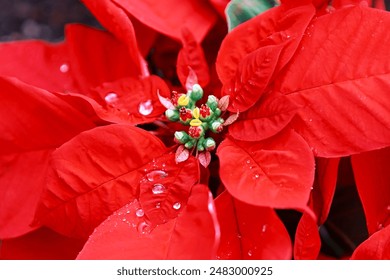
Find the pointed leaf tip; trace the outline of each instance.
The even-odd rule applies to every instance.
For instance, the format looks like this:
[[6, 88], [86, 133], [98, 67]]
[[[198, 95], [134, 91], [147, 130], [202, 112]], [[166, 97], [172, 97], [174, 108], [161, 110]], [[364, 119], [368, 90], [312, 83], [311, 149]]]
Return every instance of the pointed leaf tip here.
[[189, 154], [189, 150], [186, 149], [184, 145], [182, 145], [177, 148], [175, 158], [176, 159], [176, 163], [178, 163], [186, 161], [189, 157], [190, 153]]
[[231, 115], [227, 118], [223, 124], [225, 126], [227, 126], [233, 123], [238, 119], [239, 115], [239, 111], [237, 111], [237, 113]]
[[230, 97], [230, 95], [226, 95], [222, 97], [221, 97], [219, 101], [218, 102], [218, 108], [222, 111], [226, 111], [229, 105]]
[[157, 90], [157, 95], [161, 104], [167, 109], [169, 109], [174, 110], [175, 108], [175, 107], [169, 98], [164, 97], [160, 95], [159, 90]]

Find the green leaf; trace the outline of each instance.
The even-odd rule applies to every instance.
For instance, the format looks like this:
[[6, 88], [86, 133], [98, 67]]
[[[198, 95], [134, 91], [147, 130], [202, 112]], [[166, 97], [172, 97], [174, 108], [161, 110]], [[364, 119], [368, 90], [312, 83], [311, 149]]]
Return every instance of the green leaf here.
[[240, 24], [271, 8], [275, 6], [275, 1], [269, 0], [233, 0], [227, 5], [226, 10], [227, 21], [228, 25], [229, 32], [230, 31]]

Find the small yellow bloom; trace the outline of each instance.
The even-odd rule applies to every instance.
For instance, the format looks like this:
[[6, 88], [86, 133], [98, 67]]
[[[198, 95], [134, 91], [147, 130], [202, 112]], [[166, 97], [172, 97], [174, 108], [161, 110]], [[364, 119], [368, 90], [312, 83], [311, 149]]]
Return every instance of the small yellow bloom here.
[[202, 123], [202, 121], [198, 119], [192, 119], [190, 122], [190, 126], [200, 126]]
[[184, 106], [188, 105], [189, 101], [190, 100], [188, 96], [184, 95], [181, 95], [178, 99], [178, 105], [183, 106]]
[[193, 111], [193, 116], [195, 119], [199, 119], [200, 115], [200, 110], [197, 106]]

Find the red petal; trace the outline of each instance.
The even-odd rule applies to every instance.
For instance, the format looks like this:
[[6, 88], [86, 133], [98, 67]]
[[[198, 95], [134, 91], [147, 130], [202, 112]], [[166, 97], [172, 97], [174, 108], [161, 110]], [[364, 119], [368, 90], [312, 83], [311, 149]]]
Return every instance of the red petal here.
[[205, 87], [209, 82], [210, 78], [209, 71], [206, 59], [202, 48], [196, 40], [190, 30], [183, 28], [182, 33], [182, 42], [183, 46], [178, 55], [177, 62], [177, 71], [178, 77], [183, 87], [186, 87], [187, 76], [188, 77], [190, 73], [190, 69], [194, 71], [197, 78], [197, 82], [201, 87]]
[[364, 210], [369, 234], [372, 234], [390, 223], [390, 187], [389, 189], [390, 175], [389, 169], [390, 167], [390, 148], [379, 150], [364, 153], [352, 156], [351, 159], [355, 180], [358, 191]]
[[321, 242], [318, 229], [318, 226], [323, 224], [327, 218], [329, 213], [336, 187], [337, 177], [338, 173], [339, 159], [334, 159], [316, 158], [316, 173], [314, 185], [309, 203], [311, 209], [314, 213], [312, 214], [306, 211], [303, 215], [299, 222], [295, 237], [294, 252], [294, 259], [317, 259], [321, 246]]
[[275, 46], [265, 46], [245, 56], [239, 64], [234, 78], [224, 85], [223, 90], [225, 95], [231, 95], [229, 109], [231, 111], [245, 111], [254, 105], [260, 98], [262, 96], [272, 77], [280, 55], [284, 45], [277, 45]]
[[[369, 150], [381, 148], [390, 145], [390, 107], [389, 88], [390, 54], [387, 47], [383, 42], [390, 40], [390, 35], [386, 26], [390, 24], [390, 15], [383, 11], [361, 7], [353, 7], [338, 10], [331, 14], [319, 17], [312, 22], [312, 26], [306, 31], [307, 35], [301, 44], [301, 49], [291, 61], [286, 73], [277, 80], [281, 82], [277, 89], [284, 94], [288, 94], [291, 99], [304, 107], [294, 122], [294, 127], [308, 142], [318, 156], [325, 157], [338, 157]], [[360, 28], [363, 21], [366, 28]], [[322, 65], [319, 72], [318, 65]]]
[[46, 178], [46, 172], [51, 152], [57, 147], [82, 131], [92, 128], [94, 124], [79, 112], [54, 95], [46, 91], [26, 85], [16, 79], [6, 78], [0, 78], [0, 102], [2, 106], [0, 113], [0, 168], [0, 198], [1, 202], [0, 217], [0, 238], [10, 238], [21, 235], [33, 229], [30, 225], [32, 221], [34, 211]]
[[229, 138], [225, 139], [220, 145], [218, 149], [218, 155], [220, 159], [220, 174], [222, 181], [230, 193], [236, 198], [250, 204], [280, 208], [305, 208], [308, 201], [311, 187], [313, 183], [314, 175], [314, 158], [309, 148], [303, 139], [293, 131], [287, 131], [282, 134], [261, 142], [249, 142], [235, 141]]
[[15, 77], [29, 84], [53, 91], [78, 90], [78, 85], [73, 81], [72, 70], [69, 64], [69, 55], [66, 43], [51, 44], [40, 41], [27, 41], [25, 42], [13, 42], [0, 44], [0, 75]]
[[210, 5], [205, 1], [194, 0], [180, 1], [173, 0], [157, 1], [151, 0], [137, 1], [115, 0], [113, 1], [120, 6], [129, 13], [148, 26], [164, 34], [179, 40], [181, 39], [181, 30], [183, 27], [191, 30], [197, 42], [201, 42], [206, 34], [213, 25], [216, 19], [216, 15]]
[[258, 207], [247, 204], [235, 199], [228, 193], [224, 191], [215, 201], [216, 206], [221, 229], [221, 243], [218, 251], [217, 258], [222, 259], [291, 259], [292, 250], [291, 241], [287, 231], [273, 209], [265, 207]]
[[375, 233], [365, 241], [357, 247], [352, 256], [351, 259], [356, 260], [390, 260], [390, 226], [388, 226], [383, 229]]
[[219, 240], [219, 230], [212, 198], [206, 186], [202, 185], [195, 185], [192, 189], [187, 206], [179, 209], [180, 214], [176, 218], [157, 226], [150, 224], [145, 216], [137, 215], [140, 206], [136, 200], [120, 209], [100, 225], [90, 237], [84, 248], [79, 254], [78, 259], [209, 259], [215, 256]]
[[[113, 34], [126, 45], [130, 58], [128, 61], [122, 60], [133, 67], [134, 73], [140, 74], [143, 73], [141, 64], [140, 55], [138, 48], [134, 29], [133, 25], [130, 20], [125, 11], [111, 0], [102, 0], [98, 1], [92, 0], [81, 0], [95, 16], [100, 22], [103, 26]], [[97, 44], [95, 47], [99, 47]]]
[[297, 112], [299, 107], [290, 100], [284, 96], [271, 97], [270, 98], [266, 97], [253, 107], [242, 114], [240, 114], [240, 119], [229, 127], [229, 132], [232, 137], [238, 140], [247, 141], [260, 141], [273, 136], [279, 132], [285, 127], [287, 126]]
[[83, 240], [68, 238], [46, 228], [41, 228], [37, 230], [21, 237], [2, 241], [0, 251], [0, 259], [7, 260], [71, 260], [75, 259], [86, 241]]
[[[267, 86], [275, 71], [276, 73], [287, 64], [296, 50], [307, 26], [314, 15], [314, 9], [311, 5], [296, 7], [288, 10], [284, 5], [271, 9], [250, 20], [241, 24], [228, 34], [224, 40], [219, 51], [216, 65], [218, 74], [225, 87], [225, 94], [234, 94], [235, 89], [233, 84], [229, 84], [233, 78], [237, 75], [236, 81], [240, 81], [240, 72], [242, 73], [246, 66], [245, 64], [252, 60], [246, 57], [250, 54], [254, 57], [258, 57], [260, 63], [269, 60], [269, 62], [265, 65], [266, 75], [262, 74], [261, 79], [266, 78], [264, 81], [256, 79], [247, 84], [253, 83], [261, 85], [259, 89], [263, 90]], [[237, 100], [244, 110], [253, 104], [246, 104], [242, 101], [248, 97], [238, 94], [238, 98], [245, 98], [242, 100]], [[256, 96], [259, 97], [263, 92], [258, 92]], [[245, 70], [253, 73], [254, 69], [250, 70]], [[231, 104], [234, 104], [235, 100], [231, 100]], [[283, 49], [282, 54], [279, 53]]]
[[68, 25], [66, 29], [66, 41], [69, 49], [70, 69], [72, 74], [77, 82], [82, 93], [87, 94], [91, 89], [100, 85], [105, 82], [111, 82], [121, 78], [133, 76], [138, 77], [141, 72], [137, 65], [139, 59], [137, 56], [137, 61], [133, 61], [132, 55], [134, 55], [134, 50], [131, 55], [126, 45], [107, 32], [102, 31], [75, 24], [76, 25]]
[[210, 0], [208, 1], [212, 4], [219, 14], [219, 15], [225, 19], [226, 18], [225, 13], [225, 9], [227, 5], [230, 1], [231, 0]]
[[64, 235], [75, 237], [87, 237], [98, 224], [103, 221], [106, 217], [132, 199], [137, 196], [139, 183], [143, 175], [140, 168], [154, 158], [164, 153], [165, 147], [159, 140], [147, 132], [131, 126], [123, 125], [112, 125], [104, 127], [96, 128], [81, 134], [63, 145], [52, 154], [52, 167], [49, 171], [47, 186], [42, 194], [40, 204], [36, 214], [36, 221], [46, 225]]
[[[139, 202], [145, 214], [151, 223], [156, 224], [162, 224], [178, 216], [178, 210], [171, 206], [175, 205], [182, 207], [186, 206], [191, 189], [200, 178], [199, 170], [197, 160], [193, 157], [189, 158], [181, 164], [177, 164], [175, 160], [175, 154], [172, 153], [155, 159], [146, 169], [148, 170], [146, 174], [140, 181], [140, 191]], [[161, 168], [156, 168], [156, 166], [161, 166]]]
[[294, 246], [294, 259], [300, 260], [309, 259], [317, 259], [321, 248], [321, 241], [316, 220], [310, 214], [304, 213], [298, 225], [296, 232]]
[[[160, 103], [158, 94], [165, 97], [170, 96], [170, 90], [164, 81], [157, 76], [152, 75], [145, 78], [126, 78], [110, 83], [104, 83], [99, 87], [93, 90], [98, 95], [102, 105], [112, 114], [111, 120], [115, 122], [118, 119], [126, 120], [131, 123], [138, 124], [146, 122], [151, 122], [162, 115], [166, 108]], [[109, 115], [104, 119], [110, 120]]]

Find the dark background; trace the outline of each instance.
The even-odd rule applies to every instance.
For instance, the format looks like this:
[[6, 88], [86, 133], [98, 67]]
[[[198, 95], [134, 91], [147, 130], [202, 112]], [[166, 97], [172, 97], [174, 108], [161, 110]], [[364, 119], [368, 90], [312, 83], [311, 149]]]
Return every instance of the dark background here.
[[93, 26], [98, 26], [97, 22], [81, 2], [77, 0], [0, 0], [0, 41], [8, 41], [30, 39], [42, 39], [52, 41], [58, 41], [62, 40], [63, 36], [64, 27], [66, 23], [84, 23]]

